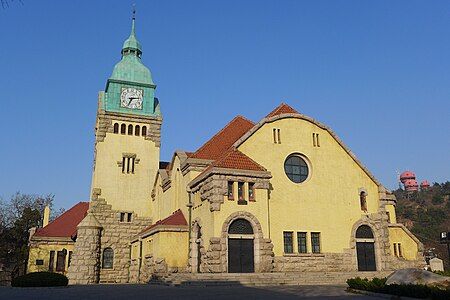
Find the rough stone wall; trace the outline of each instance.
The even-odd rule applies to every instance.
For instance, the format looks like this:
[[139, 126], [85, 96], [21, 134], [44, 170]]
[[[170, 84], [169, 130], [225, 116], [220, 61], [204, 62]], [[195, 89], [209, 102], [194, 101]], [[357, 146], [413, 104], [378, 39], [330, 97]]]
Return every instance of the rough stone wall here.
[[100, 258], [100, 246], [101, 228], [88, 228], [78, 228], [77, 235], [78, 237], [74, 249], [71, 262], [68, 272], [69, 284], [94, 284], [99, 282]]
[[228, 181], [241, 182], [251, 182], [255, 183], [255, 188], [260, 189], [269, 189], [269, 177], [260, 178], [261, 174], [257, 174], [250, 171], [248, 175], [243, 175], [229, 170], [230, 174], [215, 174], [206, 178], [193, 189], [194, 192], [199, 190], [201, 201], [208, 200], [210, 204], [210, 211], [220, 211], [220, 205], [224, 203], [224, 198], [227, 194], [227, 185]]
[[103, 198], [98, 198], [91, 201], [90, 208], [91, 213], [95, 216], [103, 228], [100, 243], [101, 247], [100, 250], [102, 254], [105, 248], [110, 247], [113, 249], [114, 253], [113, 269], [100, 269], [100, 283], [125, 283], [129, 282], [130, 272], [130, 244], [131, 238], [143, 230], [143, 229], [151, 224], [151, 219], [139, 217], [134, 211], [132, 217], [132, 222], [120, 222], [120, 211], [112, 210], [112, 208]]
[[313, 254], [304, 254], [280, 256], [276, 256], [274, 259], [274, 272], [321, 272], [354, 271], [355, 267], [353, 263], [352, 255], [348, 251], [345, 253], [335, 253]]
[[130, 122], [144, 124], [147, 126], [147, 134], [145, 138], [146, 140], [153, 141], [157, 147], [160, 147], [162, 117], [140, 116], [128, 115], [117, 113], [110, 112], [106, 112], [103, 110], [98, 110], [97, 115], [96, 142], [102, 142], [106, 136], [106, 133], [113, 133], [113, 120], [117, 121]]
[[166, 275], [169, 273], [177, 273], [179, 269], [169, 269], [166, 262], [164, 258], [156, 258], [156, 259], [151, 256], [145, 256], [140, 263], [140, 259], [132, 259], [130, 267], [130, 278], [129, 283], [148, 283], [153, 275]]

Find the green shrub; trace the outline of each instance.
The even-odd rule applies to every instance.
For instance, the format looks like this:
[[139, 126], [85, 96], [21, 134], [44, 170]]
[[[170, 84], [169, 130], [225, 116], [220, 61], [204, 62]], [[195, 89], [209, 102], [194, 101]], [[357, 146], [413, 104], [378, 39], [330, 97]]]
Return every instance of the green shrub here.
[[385, 286], [386, 278], [373, 278], [375, 279], [369, 281], [367, 278], [362, 279], [359, 277], [355, 277], [357, 278], [349, 279], [347, 280], [347, 284], [348, 284], [350, 288], [364, 290], [376, 292], [383, 288]]
[[68, 278], [63, 275], [58, 273], [44, 272], [33, 272], [14, 278], [10, 284], [14, 287], [39, 287], [62, 286], [67, 286], [68, 282]]
[[450, 299], [450, 290], [444, 290], [434, 287], [424, 285], [416, 284], [407, 284], [409, 285], [401, 284], [396, 284], [386, 285], [386, 278], [381, 278], [383, 279], [376, 278], [369, 280], [366, 278], [362, 279], [358, 277], [349, 279], [347, 281], [348, 286], [353, 289], [370, 291], [373, 292], [389, 294], [398, 296], [402, 296], [418, 298], [445, 299]]
[[439, 275], [444, 276], [450, 277], [450, 270], [446, 270], [444, 271], [432, 271], [435, 273]]

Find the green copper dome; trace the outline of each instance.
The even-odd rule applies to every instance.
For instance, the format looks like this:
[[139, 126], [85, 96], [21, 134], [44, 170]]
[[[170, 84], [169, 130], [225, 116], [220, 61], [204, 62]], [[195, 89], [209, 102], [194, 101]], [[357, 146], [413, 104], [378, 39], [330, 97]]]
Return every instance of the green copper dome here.
[[135, 20], [133, 16], [132, 23], [132, 27], [130, 35], [123, 45], [122, 52], [122, 57], [121, 61], [116, 64], [111, 75], [110, 79], [154, 85], [152, 78], [150, 70], [142, 64], [141, 60], [142, 48], [140, 42], [136, 39], [135, 32]]

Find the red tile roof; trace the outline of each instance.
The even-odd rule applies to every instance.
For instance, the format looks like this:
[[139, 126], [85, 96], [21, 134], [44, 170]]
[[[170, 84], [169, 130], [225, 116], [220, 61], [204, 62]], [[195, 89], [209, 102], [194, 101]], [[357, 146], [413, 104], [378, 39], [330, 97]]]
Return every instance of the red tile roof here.
[[216, 160], [227, 150], [241, 137], [256, 124], [247, 119], [241, 116], [237, 116], [215, 135], [202, 146], [193, 154], [189, 157], [195, 158]]
[[151, 229], [159, 225], [177, 225], [181, 226], [184, 225], [188, 225], [186, 220], [181, 210], [179, 208], [178, 210], [168, 217], [162, 220], [160, 220], [146, 228], [140, 233], [142, 233]]
[[288, 113], [294, 113], [298, 114], [298, 112], [290, 106], [284, 103], [281, 103], [281, 104], [266, 116], [266, 118], [272, 117], [278, 115]]
[[266, 169], [241, 152], [235, 148], [231, 148], [212, 164], [212, 167], [226, 168], [235, 169], [247, 170], [258, 171], [266, 171]]
[[71, 237], [75, 235], [77, 231], [77, 226], [83, 219], [86, 215], [89, 207], [89, 202], [80, 202], [74, 206], [43, 228], [39, 228], [33, 236], [48, 237]]

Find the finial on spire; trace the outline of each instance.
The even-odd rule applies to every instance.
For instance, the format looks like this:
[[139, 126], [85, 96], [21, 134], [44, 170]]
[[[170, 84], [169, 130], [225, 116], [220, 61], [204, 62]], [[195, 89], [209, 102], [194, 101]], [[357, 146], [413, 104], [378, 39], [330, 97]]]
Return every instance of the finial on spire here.
[[132, 19], [135, 20], [136, 9], [136, 5], [134, 3], [132, 6]]

